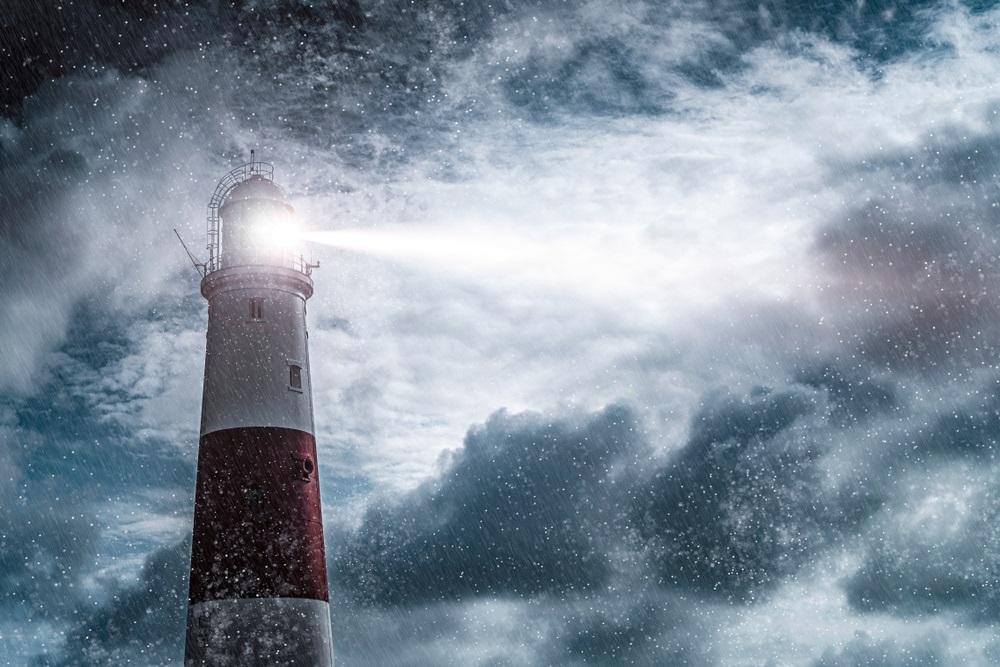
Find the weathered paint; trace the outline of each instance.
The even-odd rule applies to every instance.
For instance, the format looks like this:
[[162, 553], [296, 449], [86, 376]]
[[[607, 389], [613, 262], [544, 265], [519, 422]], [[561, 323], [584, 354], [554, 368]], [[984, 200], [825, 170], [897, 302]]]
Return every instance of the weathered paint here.
[[214, 599], [260, 597], [297, 597], [327, 600], [328, 596], [315, 440], [311, 434], [285, 428], [251, 427], [217, 431], [202, 437], [199, 452], [189, 598], [192, 603]]
[[328, 604], [320, 601], [296, 598], [257, 598], [207, 601], [191, 605], [188, 610], [185, 667], [238, 667], [270, 665], [308, 667], [333, 664], [333, 654], [330, 632], [330, 616]]

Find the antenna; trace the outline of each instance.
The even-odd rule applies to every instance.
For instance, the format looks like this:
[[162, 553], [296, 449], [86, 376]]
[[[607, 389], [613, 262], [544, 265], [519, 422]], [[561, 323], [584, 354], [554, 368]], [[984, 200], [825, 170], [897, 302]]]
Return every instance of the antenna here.
[[177, 231], [175, 227], [173, 230], [178, 239], [193, 265], [196, 270], [202, 276], [206, 275], [206, 264], [203, 262], [199, 262], [196, 258], [190, 251]]

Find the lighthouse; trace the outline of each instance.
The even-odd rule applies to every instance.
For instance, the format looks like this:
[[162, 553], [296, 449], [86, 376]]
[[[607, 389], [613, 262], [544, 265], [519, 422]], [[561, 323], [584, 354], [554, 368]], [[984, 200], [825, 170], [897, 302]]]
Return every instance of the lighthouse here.
[[333, 662], [316, 445], [314, 431], [305, 304], [313, 293], [312, 268], [294, 249], [292, 208], [273, 178], [273, 166], [253, 160], [223, 177], [210, 200], [208, 218], [208, 260], [204, 265], [201, 293], [208, 302], [208, 328], [197, 474], [184, 666], [221, 665], [293, 665], [329, 667]]

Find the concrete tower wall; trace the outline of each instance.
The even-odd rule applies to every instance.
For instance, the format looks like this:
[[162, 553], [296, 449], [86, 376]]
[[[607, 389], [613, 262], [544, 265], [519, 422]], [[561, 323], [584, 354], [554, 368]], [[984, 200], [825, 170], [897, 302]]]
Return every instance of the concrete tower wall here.
[[[314, 431], [306, 327], [306, 298], [311, 292], [311, 286], [302, 275], [290, 269], [264, 269], [227, 268], [210, 275], [206, 284], [209, 312], [201, 435], [228, 428], [252, 426], [273, 426], [291, 428], [310, 433]], [[299, 367], [298, 387], [292, 386], [293, 367]]]
[[[223, 250], [221, 268], [206, 274], [201, 289], [208, 302], [209, 318], [193, 536], [185, 665], [295, 665], [328, 667], [333, 664], [328, 595], [306, 329], [306, 301], [314, 290], [308, 273], [266, 260], [266, 253], [252, 248], [253, 236], [238, 228], [288, 205], [276, 199], [281, 189], [256, 177], [234, 188], [223, 208]], [[227, 238], [231, 252], [224, 251]]]

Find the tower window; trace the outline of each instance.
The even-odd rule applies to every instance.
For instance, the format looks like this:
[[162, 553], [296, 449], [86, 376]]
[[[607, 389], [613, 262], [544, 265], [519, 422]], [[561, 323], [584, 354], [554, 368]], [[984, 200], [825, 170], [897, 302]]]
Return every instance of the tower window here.
[[250, 298], [249, 303], [249, 313], [252, 320], [263, 320], [263, 299], [258, 297], [254, 298]]
[[293, 364], [289, 364], [289, 389], [302, 390], [302, 371], [301, 366]]

